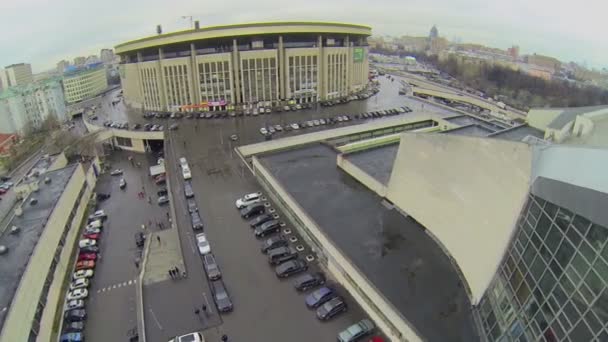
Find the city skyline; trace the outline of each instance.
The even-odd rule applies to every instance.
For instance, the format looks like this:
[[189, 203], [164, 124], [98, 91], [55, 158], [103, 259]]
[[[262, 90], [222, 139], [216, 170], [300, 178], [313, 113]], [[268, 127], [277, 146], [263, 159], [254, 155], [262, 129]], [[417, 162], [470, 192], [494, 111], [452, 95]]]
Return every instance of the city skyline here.
[[[536, 53], [555, 57], [565, 62], [573, 61], [600, 69], [608, 66], [603, 58], [608, 52], [608, 47], [597, 32], [602, 5], [588, 1], [574, 9], [547, 3], [494, 4], [490, 7], [477, 0], [462, 0], [457, 3], [437, 1], [430, 3], [418, 1], [406, 5], [393, 0], [384, 0], [382, 6], [371, 7], [364, 1], [327, 3], [318, 1], [292, 5], [287, 8], [275, 0], [267, 0], [254, 4], [239, 1], [228, 4], [210, 4], [205, 6], [204, 13], [196, 2], [187, 0], [178, 1], [168, 8], [159, 0], [150, 0], [142, 12], [142, 2], [137, 1], [126, 3], [110, 0], [100, 3], [87, 4], [87, 13], [96, 13], [99, 20], [86, 16], [73, 16], [71, 10], [80, 4], [72, 0], [64, 0], [49, 6], [41, 0], [28, 0], [23, 2], [0, 5], [0, 10], [7, 15], [0, 26], [5, 32], [10, 31], [13, 35], [4, 35], [0, 40], [5, 52], [0, 58], [0, 66], [21, 62], [31, 63], [35, 73], [52, 69], [59, 60], [100, 53], [101, 48], [111, 48], [119, 42], [154, 34], [157, 23], [163, 26], [163, 32], [187, 29], [191, 25], [188, 16], [200, 21], [202, 26], [260, 21], [297, 20], [349, 22], [371, 26], [375, 35], [403, 35], [426, 36], [433, 24], [437, 25], [440, 35], [447, 38], [459, 37], [464, 41], [505, 49], [512, 45], [519, 45], [524, 54]], [[37, 25], [24, 25], [18, 16], [26, 11]], [[576, 25], [562, 25], [563, 21], [571, 18], [585, 18], [576, 21]], [[32, 37], [37, 37], [37, 41], [31, 43]], [[130, 13], [142, 13], [136, 17]], [[548, 20], [539, 21], [539, 16]], [[343, 11], [345, 5], [350, 11]]]

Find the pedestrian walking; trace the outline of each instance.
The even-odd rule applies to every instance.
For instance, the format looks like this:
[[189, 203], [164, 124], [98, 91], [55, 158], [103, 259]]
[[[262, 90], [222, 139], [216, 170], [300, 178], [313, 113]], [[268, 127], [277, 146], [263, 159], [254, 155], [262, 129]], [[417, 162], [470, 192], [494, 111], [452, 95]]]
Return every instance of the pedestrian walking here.
[[168, 272], [169, 276], [173, 279], [173, 274], [171, 269], [169, 269]]
[[167, 218], [170, 218], [170, 215], [168, 211], [166, 214]]
[[135, 263], [136, 268], [139, 268], [139, 261], [136, 260]]
[[197, 309], [195, 309], [194, 313], [197, 315], [201, 314], [200, 313], [200, 311], [197, 307]]
[[155, 236], [157, 237], [158, 244], [160, 245], [161, 243], [161, 239], [159, 235]]
[[223, 334], [221, 338], [221, 341], [225, 342], [228, 341], [228, 336], [225, 334]]

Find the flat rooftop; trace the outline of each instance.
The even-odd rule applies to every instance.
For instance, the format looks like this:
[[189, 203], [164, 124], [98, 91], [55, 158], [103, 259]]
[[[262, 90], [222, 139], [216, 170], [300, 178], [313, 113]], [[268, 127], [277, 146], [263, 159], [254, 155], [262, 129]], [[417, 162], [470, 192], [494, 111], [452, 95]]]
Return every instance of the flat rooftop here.
[[515, 141], [521, 141], [528, 136], [532, 136], [536, 138], [543, 139], [544, 137], [544, 132], [535, 128], [531, 127], [526, 124], [518, 126], [491, 134], [489, 137], [506, 140]]
[[460, 135], [472, 136], [481, 137], [485, 137], [494, 132], [496, 132], [483, 126], [476, 124], [472, 124], [466, 126], [444, 131], [441, 133]]
[[[30, 258], [45, 227], [46, 223], [78, 164], [72, 164], [64, 168], [45, 173], [45, 177], [52, 179], [48, 185], [41, 181], [39, 185], [39, 191], [29, 195], [22, 207], [23, 213], [20, 217], [14, 216], [8, 225], [7, 229], [0, 237], [0, 244], [8, 248], [7, 253], [0, 256], [0, 329], [3, 324], [14, 294], [19, 286], [20, 280], [28, 264]], [[9, 232], [13, 226], [19, 227], [20, 231], [16, 235]], [[38, 203], [31, 206], [29, 202], [30, 198], [36, 198]]]
[[384, 185], [388, 185], [389, 180], [396, 157], [399, 146], [399, 142], [393, 144], [369, 149], [353, 153], [345, 154], [344, 157], [358, 167], [363, 171], [377, 180]]
[[493, 131], [498, 131], [510, 127], [506, 125], [495, 120], [490, 120], [486, 121], [472, 116], [466, 115], [457, 116], [448, 118], [444, 120], [460, 125], [460, 126], [477, 125], [482, 126], [487, 129]]
[[[479, 337], [474, 326], [470, 303], [462, 283], [448, 258], [434, 241], [424, 232], [425, 228], [412, 218], [382, 204], [382, 199], [336, 166], [337, 152], [323, 144], [312, 144], [296, 149], [283, 151], [258, 157], [260, 161], [317, 224], [334, 244], [361, 272], [414, 328], [427, 341], [478, 341]], [[390, 153], [390, 147], [378, 153]]]

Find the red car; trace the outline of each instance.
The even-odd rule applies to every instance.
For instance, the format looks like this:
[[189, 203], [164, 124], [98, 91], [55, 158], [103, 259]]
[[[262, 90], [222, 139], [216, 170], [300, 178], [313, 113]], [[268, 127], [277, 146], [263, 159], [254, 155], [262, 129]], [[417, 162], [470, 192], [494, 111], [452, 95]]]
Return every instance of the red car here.
[[78, 261], [75, 268], [76, 271], [84, 269], [90, 269], [95, 267], [95, 261], [89, 260], [80, 260], [82, 261]]
[[83, 238], [87, 239], [98, 240], [100, 236], [100, 234], [94, 233], [85, 233], [84, 235], [83, 233]]
[[164, 184], [166, 181], [166, 177], [163, 175], [159, 175], [155, 177], [155, 184], [157, 185]]
[[78, 257], [78, 261], [89, 260], [96, 260], [97, 258], [97, 254], [93, 253], [80, 253]]
[[8, 191], [6, 189], [2, 188], [0, 188], [0, 195], [4, 194]]

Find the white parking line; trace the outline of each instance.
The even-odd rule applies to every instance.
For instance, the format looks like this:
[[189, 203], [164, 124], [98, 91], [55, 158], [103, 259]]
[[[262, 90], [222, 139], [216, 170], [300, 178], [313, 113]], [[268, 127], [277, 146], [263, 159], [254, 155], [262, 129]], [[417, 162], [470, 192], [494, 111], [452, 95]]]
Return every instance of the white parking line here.
[[96, 293], [103, 293], [107, 291], [108, 292], [114, 289], [115, 289], [128, 286], [133, 285], [137, 283], [137, 279], [133, 279], [131, 280], [122, 282], [122, 283], [113, 284], [97, 290]]

